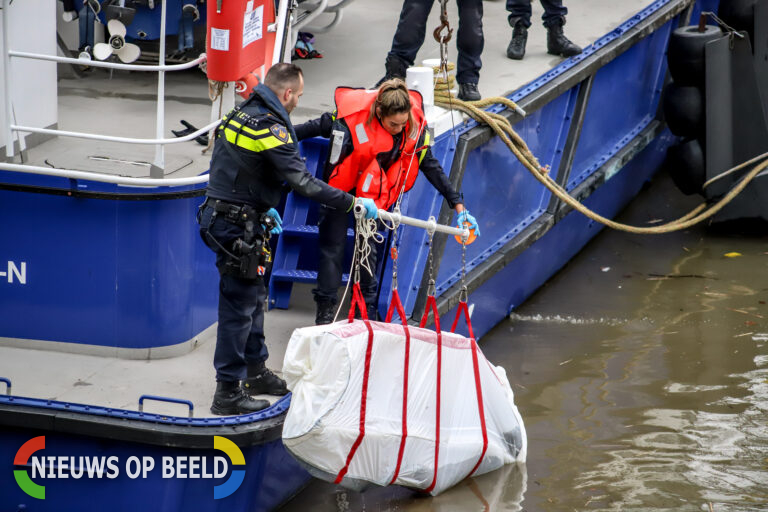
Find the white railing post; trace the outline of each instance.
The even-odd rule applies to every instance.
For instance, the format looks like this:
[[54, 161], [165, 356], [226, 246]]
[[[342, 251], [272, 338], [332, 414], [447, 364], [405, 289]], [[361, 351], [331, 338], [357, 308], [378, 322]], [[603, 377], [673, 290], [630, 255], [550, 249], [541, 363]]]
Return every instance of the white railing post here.
[[2, 0], [2, 6], [3, 8], [2, 13], [3, 19], [2, 23], [3, 59], [4, 91], [5, 119], [5, 132], [6, 156], [8, 160], [12, 159], [14, 153], [13, 132], [10, 127], [13, 123], [12, 112], [10, 69], [9, 40], [9, 6], [10, 2], [7, 0]]
[[[4, 101], [6, 113], [3, 131], [8, 141], [6, 148], [7, 160], [11, 161], [15, 149], [13, 143], [14, 134], [18, 132], [38, 133], [69, 137], [138, 144], [156, 144], [155, 158], [150, 167], [150, 175], [152, 179], [164, 178], [164, 145], [189, 141], [198, 136], [211, 130], [218, 124], [218, 120], [195, 132], [182, 137], [168, 139], [163, 137], [164, 131], [164, 113], [165, 72], [189, 69], [208, 59], [204, 54], [190, 62], [174, 65], [165, 65], [166, 1], [162, 1], [161, 14], [161, 28], [159, 65], [141, 65], [96, 61], [11, 50], [9, 40], [9, 4], [14, 0], [0, 0], [3, 10], [2, 33], [4, 74]], [[28, 127], [17, 124], [14, 119], [11, 95], [11, 80], [10, 65], [11, 57], [48, 61], [112, 69], [158, 72], [157, 112], [156, 117], [156, 139], [149, 139], [109, 136], [87, 133]], [[229, 101], [234, 106], [234, 95]], [[20, 144], [24, 143], [19, 136]]]
[[[164, 132], [164, 81], [165, 71], [159, 70], [158, 76], [156, 135], [156, 139], [162, 139]], [[166, 11], [167, 1], [161, 1], [161, 27], [159, 51], [159, 66], [165, 66], [166, 39]], [[155, 159], [150, 170], [150, 176], [153, 178], [163, 178], [165, 165], [164, 158], [164, 145], [158, 144], [155, 151]]]

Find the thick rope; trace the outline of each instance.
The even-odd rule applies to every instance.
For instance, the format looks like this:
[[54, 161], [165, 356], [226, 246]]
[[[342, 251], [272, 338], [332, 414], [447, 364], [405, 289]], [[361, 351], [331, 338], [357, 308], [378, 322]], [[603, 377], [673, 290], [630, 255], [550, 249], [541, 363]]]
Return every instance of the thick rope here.
[[[212, 103], [219, 99], [219, 113], [218, 118], [222, 119], [223, 114], [222, 110], [223, 106], [223, 101], [222, 94], [224, 88], [228, 87], [228, 82], [215, 81], [208, 79], [208, 95]], [[201, 154], [205, 154], [212, 149], [215, 137], [216, 130], [215, 126], [208, 134], [208, 144], [201, 152]]]
[[[354, 253], [350, 266], [349, 277], [340, 301], [337, 306], [333, 321], [336, 322], [339, 314], [353, 281], [355, 281], [355, 276], [359, 277], [359, 273], [361, 268], [368, 272], [372, 277], [375, 271], [370, 264], [369, 259], [372, 249], [368, 242], [371, 238], [377, 245], [384, 242], [383, 236], [378, 233], [376, 219], [357, 218], [356, 221]], [[392, 229], [385, 222], [384, 224], [387, 229]]]
[[450, 110], [451, 108], [465, 112], [478, 122], [485, 123], [493, 129], [531, 174], [557, 197], [567, 204], [587, 217], [613, 229], [639, 234], [658, 234], [667, 233], [688, 228], [714, 215], [731, 201], [761, 172], [768, 167], [768, 159], [755, 167], [732, 189], [716, 203], [708, 207], [703, 203], [684, 216], [664, 224], [650, 227], [642, 227], [623, 224], [602, 216], [582, 204], [549, 176], [547, 169], [542, 168], [523, 140], [514, 131], [510, 123], [505, 117], [484, 111], [480, 109], [493, 104], [502, 104], [514, 110], [516, 106], [512, 101], [502, 97], [494, 97], [472, 102], [466, 102], [453, 97], [443, 91], [435, 90], [435, 105]]

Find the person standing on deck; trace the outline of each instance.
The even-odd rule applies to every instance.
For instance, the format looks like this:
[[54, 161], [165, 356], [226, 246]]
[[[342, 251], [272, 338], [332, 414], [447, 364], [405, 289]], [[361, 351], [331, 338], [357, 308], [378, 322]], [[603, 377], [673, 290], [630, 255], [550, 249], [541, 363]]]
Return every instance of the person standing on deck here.
[[[458, 98], [469, 102], [482, 99], [478, 90], [479, 75], [482, 64], [481, 59], [484, 43], [482, 22], [483, 10], [482, 0], [457, 0], [459, 16], [459, 25], [456, 37], [458, 53], [456, 79], [459, 85]], [[418, 52], [424, 42], [427, 22], [434, 0], [404, 0], [392, 45], [385, 62], [385, 76], [376, 84], [376, 88], [387, 80], [394, 78], [405, 79], [407, 68], [413, 65]]]
[[[544, 8], [543, 23], [548, 32], [547, 39], [547, 50], [549, 54], [565, 57], [572, 57], [582, 52], [582, 48], [576, 45], [565, 36], [563, 29], [567, 8], [563, 6], [562, 0], [540, 0]], [[524, 58], [528, 29], [531, 25], [531, 0], [506, 0], [506, 9], [509, 13], [508, 20], [513, 30], [512, 38], [506, 50], [507, 57], [514, 60], [520, 60]]]
[[[345, 212], [351, 211], [356, 200], [352, 195], [328, 185], [309, 174], [297, 148], [297, 138], [289, 117], [303, 92], [303, 76], [300, 68], [292, 64], [281, 63], [273, 66], [248, 99], [228, 113], [216, 130], [216, 140], [210, 166], [210, 177], [205, 200], [198, 213], [201, 235], [205, 244], [216, 253], [216, 265], [220, 275], [217, 338], [214, 359], [217, 385], [210, 412], [219, 415], [245, 414], [269, 407], [269, 401], [253, 399], [250, 395], [258, 394], [283, 395], [287, 393], [286, 383], [264, 366], [268, 356], [263, 327], [266, 293], [263, 277], [269, 262], [268, 236], [281, 232], [281, 218], [274, 208], [279, 203], [285, 183], [300, 194], [324, 204], [330, 209]], [[368, 218], [376, 217], [376, 207], [371, 199], [362, 199]]]
[[[295, 127], [299, 140], [316, 136], [332, 139], [323, 177], [330, 185], [357, 195], [373, 199], [378, 208], [388, 209], [398, 201], [401, 192], [412, 188], [420, 170], [458, 214], [457, 223], [469, 222], [476, 235], [480, 234], [476, 219], [464, 208], [462, 198], [451, 186], [442, 168], [429, 149], [429, 138], [420, 93], [408, 90], [406, 85], [400, 78], [383, 82], [377, 91], [340, 87], [336, 89], [335, 97], [337, 110]], [[319, 226], [319, 260], [318, 283], [313, 292], [317, 306], [316, 325], [333, 322], [337, 299], [337, 291], [342, 282], [342, 274], [350, 215], [343, 210], [320, 207]], [[363, 270], [361, 274], [361, 288], [369, 319], [376, 320], [376, 299], [378, 284], [376, 277]], [[374, 245], [368, 260], [372, 269], [376, 268], [377, 253]]]

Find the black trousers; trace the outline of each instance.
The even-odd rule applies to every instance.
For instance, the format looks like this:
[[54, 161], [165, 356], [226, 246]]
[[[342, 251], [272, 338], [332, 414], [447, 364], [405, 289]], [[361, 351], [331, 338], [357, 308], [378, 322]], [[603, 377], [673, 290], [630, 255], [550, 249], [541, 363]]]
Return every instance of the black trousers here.
[[220, 274], [219, 291], [217, 338], [214, 356], [214, 363], [217, 381], [238, 381], [246, 378], [248, 365], [265, 361], [268, 357], [263, 327], [266, 296], [266, 291], [263, 278], [245, 279], [222, 273], [227, 256], [225, 250], [232, 252], [232, 243], [244, 235], [244, 228], [228, 221], [221, 215], [213, 215], [214, 211], [212, 207], [206, 205], [199, 214], [200, 232], [203, 242], [216, 253], [216, 264]]
[[[337, 300], [337, 292], [342, 283], [342, 273], [350, 268], [344, 268], [344, 259], [347, 240], [347, 229], [354, 226], [354, 216], [341, 210], [319, 206], [318, 272], [317, 287], [312, 290], [316, 301], [328, 300], [335, 304]], [[371, 251], [368, 259], [374, 275], [370, 275], [365, 269], [360, 269], [360, 283], [363, 296], [367, 305], [376, 305], [378, 282], [376, 272], [378, 257], [375, 244], [369, 240]]]
[[[514, 19], [520, 19], [526, 28], [531, 26], [531, 0], [506, 0], [506, 10], [510, 13], [508, 17], [511, 25]], [[567, 14], [567, 8], [563, 6], [562, 0], [540, 0], [545, 11], [542, 17], [544, 26], [549, 28], [554, 22], [559, 21], [560, 17]]]
[[[470, 83], [477, 84], [479, 80], [479, 74], [482, 64], [481, 59], [484, 43], [482, 24], [483, 9], [482, 0], [457, 0], [459, 15], [459, 25], [458, 30], [455, 34], [458, 53], [456, 78], [459, 83]], [[428, 17], [435, 0], [404, 0], [399, 21], [388, 57], [395, 57], [402, 61], [406, 66], [412, 66], [419, 50], [424, 42]]]

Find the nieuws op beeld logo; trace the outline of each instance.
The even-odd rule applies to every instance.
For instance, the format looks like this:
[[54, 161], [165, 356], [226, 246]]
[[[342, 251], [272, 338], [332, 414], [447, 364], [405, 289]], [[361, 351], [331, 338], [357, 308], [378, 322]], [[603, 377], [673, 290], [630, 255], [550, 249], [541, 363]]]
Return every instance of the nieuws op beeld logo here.
[[214, 486], [214, 499], [226, 498], [235, 492], [243, 482], [245, 475], [245, 461], [242, 451], [230, 440], [221, 436], [213, 436], [213, 448], [223, 452], [228, 457], [216, 456], [212, 458], [204, 456], [162, 456], [158, 465], [152, 456], [131, 456], [122, 462], [118, 456], [84, 456], [72, 455], [47, 456], [37, 453], [45, 449], [45, 436], [39, 436], [29, 440], [20, 447], [14, 458], [14, 477], [21, 490], [31, 497], [42, 500], [46, 499], [46, 487], [34, 482], [33, 479], [103, 479], [114, 479], [120, 476], [122, 471], [130, 479], [145, 479], [156, 475], [155, 471], [159, 471], [161, 478], [208, 479], [222, 478], [227, 475], [228, 465], [232, 466], [230, 476], [224, 483]]

